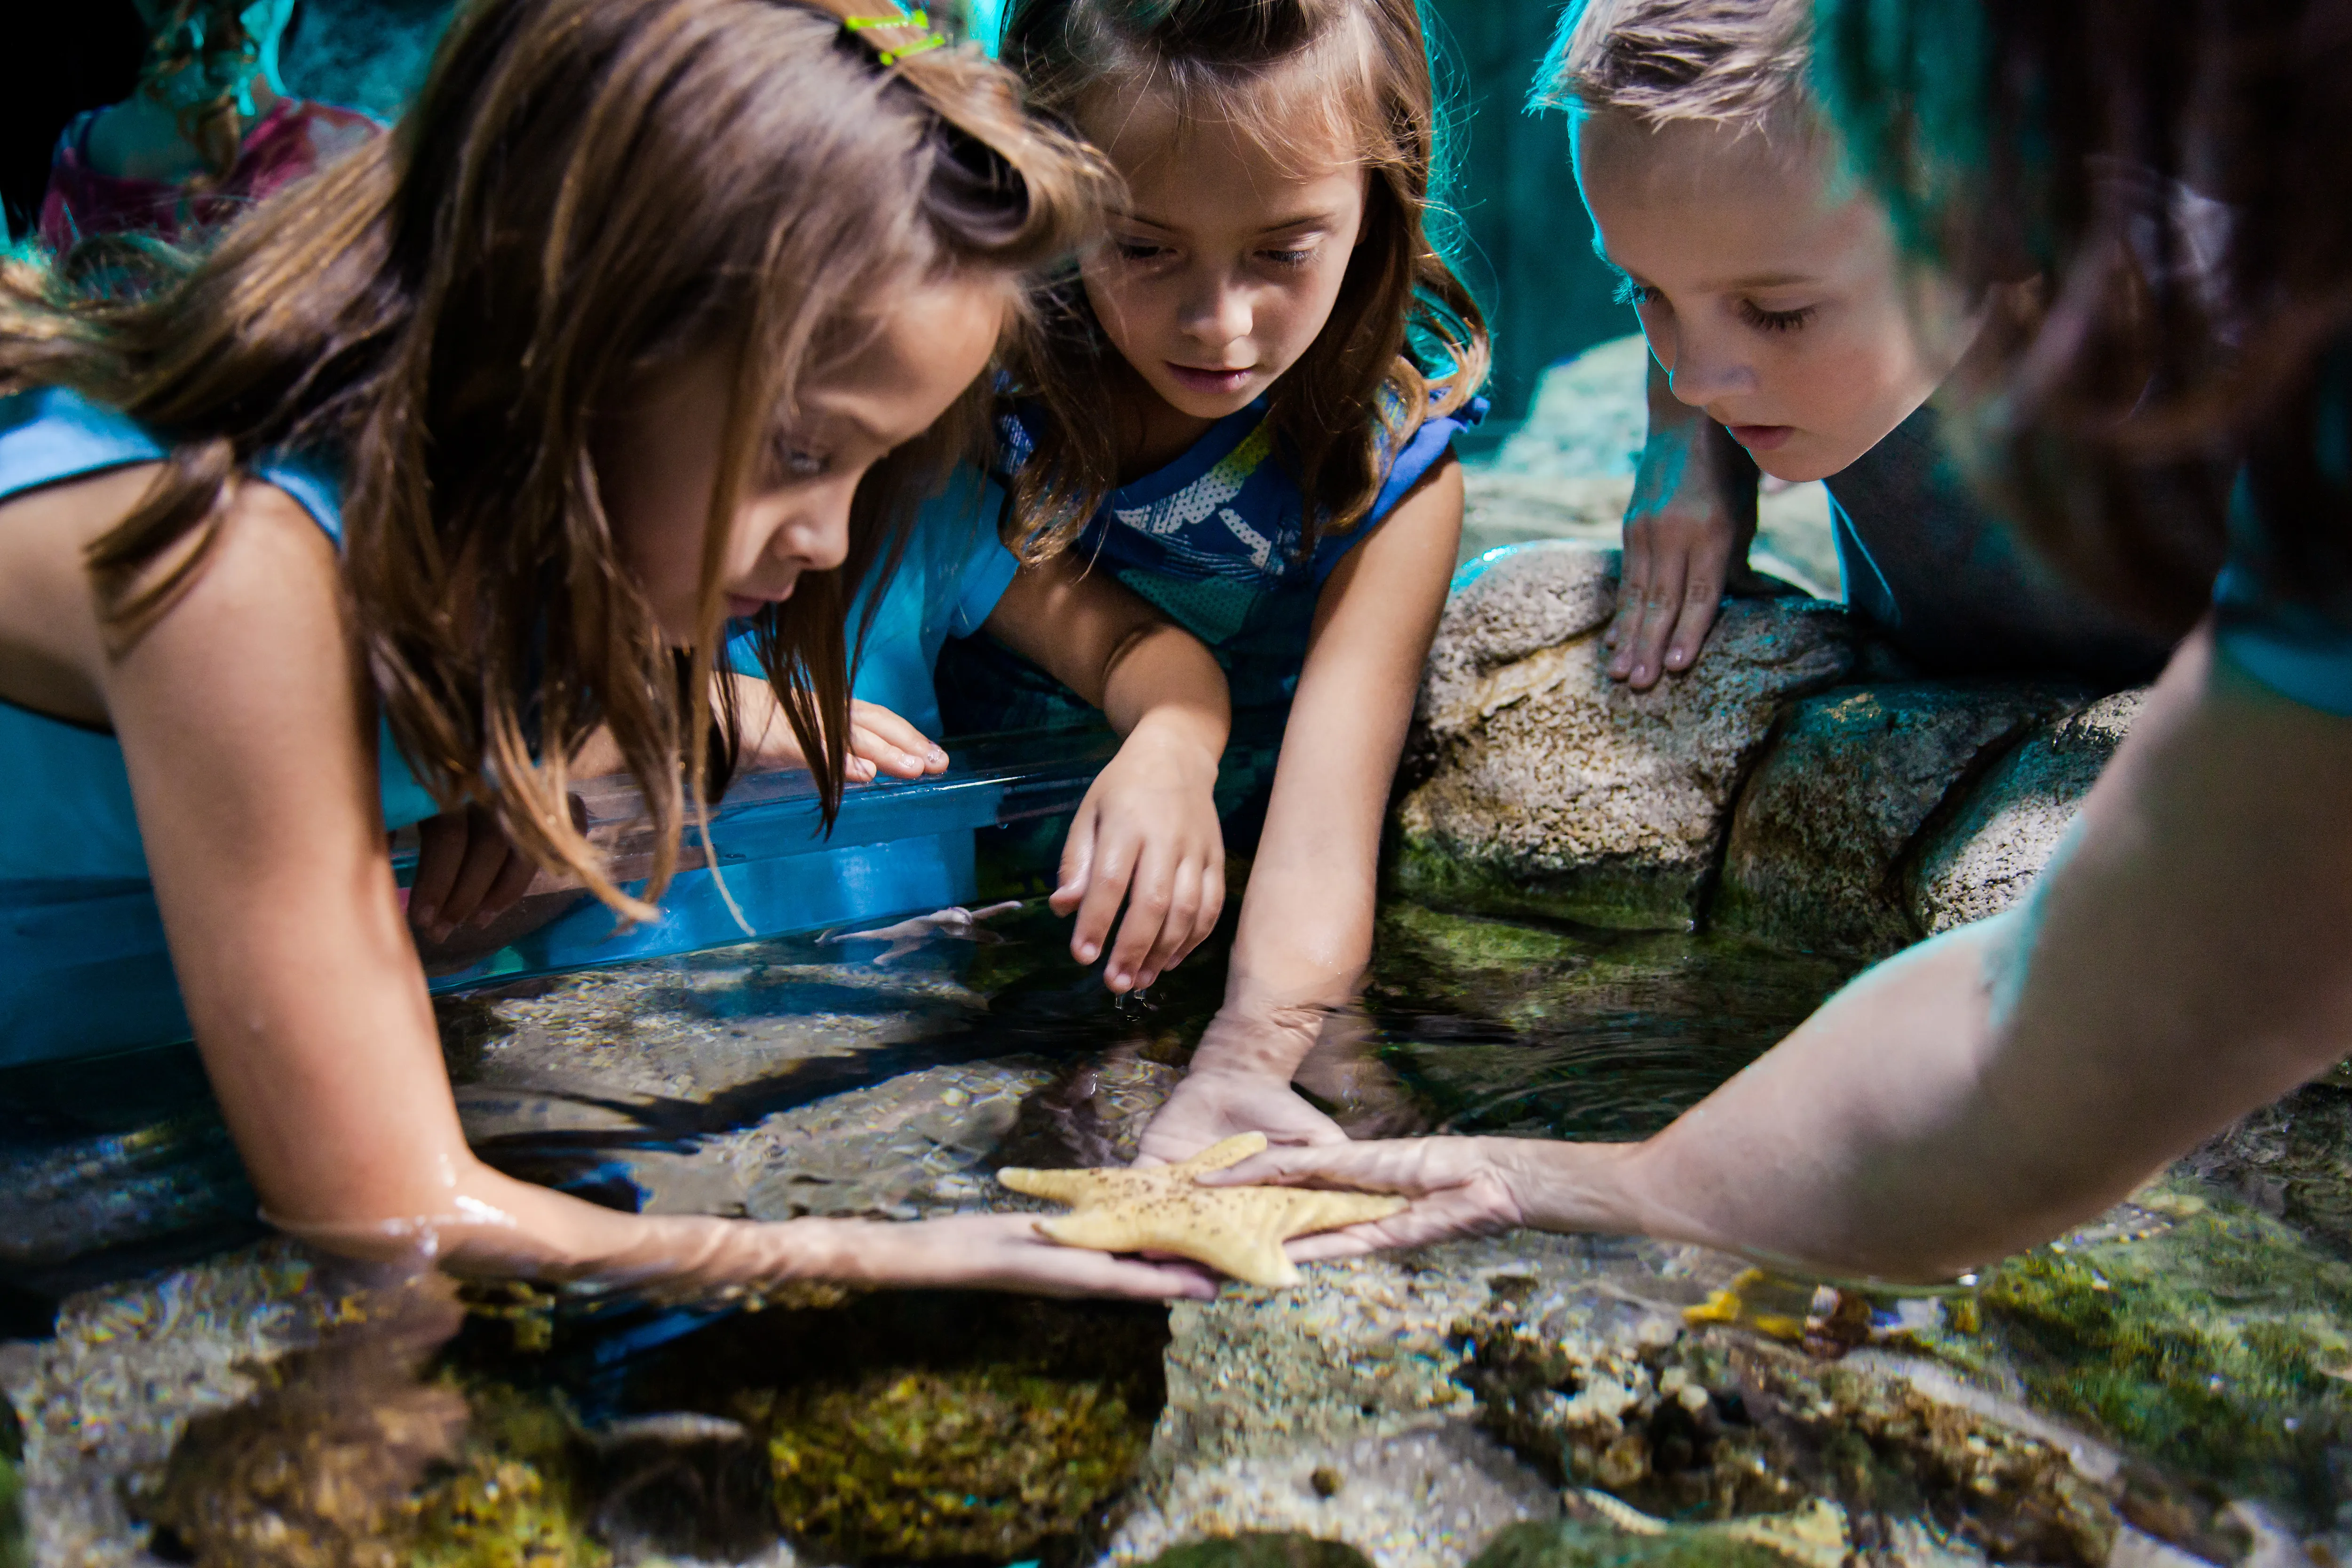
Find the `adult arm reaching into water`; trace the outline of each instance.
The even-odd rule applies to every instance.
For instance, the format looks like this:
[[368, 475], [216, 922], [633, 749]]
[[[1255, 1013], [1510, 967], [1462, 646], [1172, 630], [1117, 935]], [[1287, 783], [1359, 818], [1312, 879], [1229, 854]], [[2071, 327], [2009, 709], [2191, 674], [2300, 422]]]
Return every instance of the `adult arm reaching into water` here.
[[1273, 1151], [1206, 1180], [1361, 1186], [1419, 1199], [1395, 1219], [1293, 1246], [1294, 1257], [1328, 1257], [1500, 1226], [1649, 1234], [1901, 1280], [1946, 1278], [2038, 1241], [2100, 1211], [2203, 1137], [2340, 1060], [2352, 1029], [2352, 722], [2287, 700], [2245, 675], [2201, 631], [2184, 647], [2084, 809], [2067, 847], [2023, 906], [1919, 946], [1865, 973], [1775, 1048], [1654, 1138], [1633, 1145], [1584, 1145], [1512, 1138], [1442, 1138]]

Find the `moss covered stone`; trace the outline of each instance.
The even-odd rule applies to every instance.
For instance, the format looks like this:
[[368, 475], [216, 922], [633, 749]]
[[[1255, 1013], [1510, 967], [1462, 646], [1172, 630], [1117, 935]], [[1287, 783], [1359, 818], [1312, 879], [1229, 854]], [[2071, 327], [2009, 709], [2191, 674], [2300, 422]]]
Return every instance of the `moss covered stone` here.
[[848, 1386], [796, 1390], [780, 1397], [772, 1415], [770, 1447], [780, 1516], [791, 1536], [832, 1555], [926, 1558], [1027, 1553], [1050, 1538], [1073, 1532], [1137, 1472], [1148, 1435], [1117, 1391], [1101, 1384], [986, 1368], [877, 1374]]
[[444, 1476], [404, 1506], [401, 1523], [411, 1545], [403, 1568], [604, 1568], [611, 1555], [589, 1532], [582, 1494], [578, 1431], [567, 1409], [556, 1403], [492, 1384], [470, 1391], [472, 1425], [453, 1472]]
[[1727, 1535], [1720, 1528], [1706, 1526], [1675, 1527], [1655, 1534], [1634, 1534], [1579, 1521], [1545, 1521], [1517, 1525], [1499, 1534], [1472, 1563], [1472, 1568], [1790, 1568], [1790, 1559], [1766, 1547]]
[[2315, 1521], [2334, 1516], [2329, 1454], [2352, 1441], [2352, 1267], [2277, 1219], [2210, 1192], [2174, 1183], [2143, 1198], [2174, 1222], [2151, 1236], [2087, 1232], [2005, 1262], [1988, 1280], [1982, 1296], [1987, 1327], [2017, 1360], [2037, 1401], [2101, 1427], [2131, 1453], [2229, 1489], [2294, 1507]]
[[1347, 1544], [1291, 1533], [1248, 1533], [1188, 1542], [1167, 1551], [1145, 1568], [1370, 1568], [1363, 1555]]

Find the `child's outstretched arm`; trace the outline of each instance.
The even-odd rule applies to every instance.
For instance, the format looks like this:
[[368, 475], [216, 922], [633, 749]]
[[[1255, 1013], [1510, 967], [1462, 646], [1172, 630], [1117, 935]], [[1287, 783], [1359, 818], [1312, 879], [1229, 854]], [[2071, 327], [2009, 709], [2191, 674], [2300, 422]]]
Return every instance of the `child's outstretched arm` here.
[[[247, 484], [225, 511], [218, 542], [196, 582], [129, 651], [107, 654], [93, 625], [79, 634], [123, 752], [175, 969], [220, 1108], [269, 1218], [282, 1228], [345, 1253], [476, 1273], [605, 1279], [691, 1292], [730, 1287], [763, 1289], [797, 1278], [1159, 1298], [1214, 1293], [1199, 1270], [1056, 1247], [1036, 1234], [1030, 1215], [991, 1215], [906, 1224], [809, 1219], [776, 1223], [618, 1213], [498, 1173], [467, 1148], [423, 979], [395, 900], [371, 759], [375, 723], [357, 673], [365, 666], [337, 610], [342, 589], [332, 546], [291, 500], [264, 485]], [[74, 509], [72, 549], [130, 510], [153, 474], [139, 468], [38, 495], [40, 506]]]
[[1292, 1075], [1337, 1011], [1353, 1004], [1371, 951], [1379, 848], [1387, 804], [1426, 658], [1458, 554], [1464, 493], [1460, 466], [1450, 458], [1428, 475], [1365, 542], [1348, 553], [1323, 588], [1284, 739], [1264, 830], [1245, 895], [1223, 1007], [1201, 1042], [1188, 1075], [1141, 1141], [1146, 1162], [1180, 1160], [1236, 1131], [1262, 1131], [1277, 1143], [1339, 1142], [1341, 1131], [1290, 1088]]
[[1213, 793], [1230, 724], [1230, 701], [1223, 673], [1208, 648], [1138, 597], [1066, 552], [1045, 565], [1021, 570], [984, 624], [988, 632], [1102, 710], [1125, 743], [1088, 790], [1066, 841], [1052, 907], [1063, 914], [1076, 910], [1071, 952], [1082, 963], [1099, 956], [1123, 899], [1129, 910], [1105, 963], [1105, 982], [1117, 992], [1145, 988], [1213, 931], [1223, 904], [1223, 847]]
[[1681, 672], [1696, 662], [1727, 584], [1745, 574], [1747, 555], [1756, 531], [1758, 469], [1752, 458], [1714, 419], [1674, 396], [1667, 375], [1653, 356], [1648, 362], [1647, 434], [1623, 527], [1623, 552], [1617, 616], [1604, 637], [1612, 653], [1608, 674], [1646, 690], [1667, 672]]

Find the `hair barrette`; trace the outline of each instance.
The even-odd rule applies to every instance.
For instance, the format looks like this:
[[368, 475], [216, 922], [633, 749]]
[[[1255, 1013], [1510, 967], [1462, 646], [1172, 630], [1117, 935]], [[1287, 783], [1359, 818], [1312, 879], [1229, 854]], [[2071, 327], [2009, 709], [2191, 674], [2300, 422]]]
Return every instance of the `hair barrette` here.
[[930, 29], [930, 22], [926, 11], [919, 9], [912, 12], [883, 16], [854, 16], [844, 19], [843, 27], [855, 34], [869, 28], [903, 28], [925, 30], [925, 36], [918, 42], [905, 48], [877, 52], [879, 64], [887, 68], [911, 56], [946, 46], [948, 41], [940, 33]]

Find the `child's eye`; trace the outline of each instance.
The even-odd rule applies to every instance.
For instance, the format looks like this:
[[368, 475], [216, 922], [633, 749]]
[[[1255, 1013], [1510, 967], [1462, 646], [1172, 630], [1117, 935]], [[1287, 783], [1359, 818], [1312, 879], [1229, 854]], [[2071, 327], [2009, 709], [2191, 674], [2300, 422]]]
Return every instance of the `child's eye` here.
[[1266, 249], [1259, 253], [1264, 258], [1276, 266], [1285, 268], [1297, 268], [1306, 266], [1313, 258], [1315, 252], [1311, 247]]
[[1121, 260], [1132, 263], [1140, 263], [1159, 258], [1165, 254], [1165, 247], [1146, 242], [1118, 239], [1112, 242], [1114, 250]]
[[1740, 305], [1741, 315], [1749, 325], [1764, 331], [1779, 332], [1793, 331], [1803, 326], [1816, 312], [1817, 307], [1808, 306], [1793, 310], [1774, 311], [1761, 309], [1750, 301], [1743, 300]]
[[820, 477], [826, 471], [828, 461], [826, 455], [819, 451], [793, 444], [791, 440], [781, 438], [774, 445], [772, 455], [773, 468], [778, 478], [797, 480]]
[[1637, 283], [1630, 277], [1620, 274], [1614, 296], [1617, 302], [1639, 308], [1648, 304], [1655, 298], [1656, 289]]

